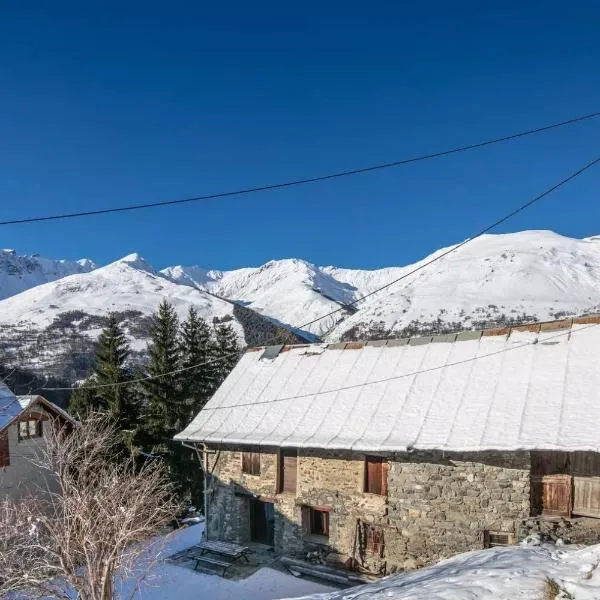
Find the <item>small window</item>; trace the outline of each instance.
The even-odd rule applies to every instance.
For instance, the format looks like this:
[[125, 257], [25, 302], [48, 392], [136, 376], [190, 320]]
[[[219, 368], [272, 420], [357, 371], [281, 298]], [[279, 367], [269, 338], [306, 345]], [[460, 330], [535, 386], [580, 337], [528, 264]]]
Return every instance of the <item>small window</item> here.
[[20, 421], [19, 420], [18, 427], [18, 437], [19, 441], [29, 439], [42, 437], [43, 432], [42, 427], [42, 421], [33, 419]]
[[387, 495], [388, 464], [386, 460], [380, 457], [365, 457], [365, 475], [364, 490], [365, 492], [379, 495]]
[[260, 452], [242, 452], [242, 472], [246, 474], [253, 475], [257, 476], [260, 475]]
[[484, 530], [484, 548], [489, 548], [499, 546], [509, 546], [515, 544], [515, 537], [514, 533], [497, 531]]
[[309, 507], [306, 506], [302, 508], [302, 519], [303, 533], [306, 535], [325, 537], [329, 537], [330, 526], [330, 511], [328, 510]]
[[383, 557], [384, 547], [384, 534], [382, 529], [367, 523], [363, 523], [363, 528], [366, 552], [371, 555], [376, 556], [380, 558]]

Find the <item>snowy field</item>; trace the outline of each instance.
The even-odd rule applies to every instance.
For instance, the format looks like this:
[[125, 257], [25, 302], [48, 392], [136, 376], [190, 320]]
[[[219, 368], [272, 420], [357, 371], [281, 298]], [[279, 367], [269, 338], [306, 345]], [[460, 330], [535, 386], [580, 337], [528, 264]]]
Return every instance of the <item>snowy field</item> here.
[[[136, 579], [129, 580], [119, 589], [119, 596], [124, 599], [133, 598], [137, 600], [164, 600], [168, 599], [189, 600], [273, 600], [331, 591], [335, 588], [295, 577], [270, 568], [263, 568], [243, 580], [231, 580], [199, 572], [164, 561], [152, 570], [151, 578], [136, 591]], [[199, 543], [204, 526], [200, 524], [179, 530], [166, 538], [167, 542], [154, 544], [152, 548], [152, 554], [160, 553], [164, 558]], [[142, 563], [140, 571], [145, 570]]]
[[402, 575], [390, 576], [376, 583], [331, 593], [308, 596], [303, 599], [320, 600], [600, 600], [600, 545], [586, 547], [539, 545], [535, 540], [533, 544], [469, 552], [441, 562], [431, 567]]

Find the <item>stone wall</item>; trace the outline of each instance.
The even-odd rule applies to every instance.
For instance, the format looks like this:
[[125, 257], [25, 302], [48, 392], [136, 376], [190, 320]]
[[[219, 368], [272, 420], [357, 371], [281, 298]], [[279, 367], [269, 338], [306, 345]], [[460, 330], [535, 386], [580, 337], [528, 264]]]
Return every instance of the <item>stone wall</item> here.
[[555, 541], [559, 539], [568, 544], [596, 544], [600, 543], [600, 519], [580, 517], [579, 518], [547, 517], [536, 516], [525, 519], [518, 523], [516, 534], [519, 541], [525, 539], [528, 535], [535, 534], [540, 534], [542, 539]]
[[[330, 508], [330, 533], [328, 543], [333, 550], [332, 556], [341, 563], [352, 556], [374, 572], [414, 568], [463, 551], [483, 547], [483, 530], [516, 533], [515, 523], [529, 516], [529, 453], [482, 453], [446, 455], [439, 452], [400, 454], [390, 456], [388, 498], [363, 492], [365, 455], [346, 451], [299, 450], [297, 493], [277, 493], [278, 449], [261, 449], [261, 476], [244, 475], [241, 468], [241, 448], [218, 448], [209, 455], [209, 471], [214, 468], [210, 495], [207, 533], [211, 538], [245, 542], [250, 541], [249, 498], [253, 496], [275, 504], [275, 550], [289, 554], [303, 553], [316, 547], [313, 538], [301, 536], [301, 511], [303, 505]], [[371, 524], [383, 531], [385, 539], [385, 557], [370, 556], [364, 550], [364, 541], [359, 534], [363, 523]]]
[[515, 522], [529, 515], [529, 498], [530, 490], [528, 453], [504, 453], [494, 452], [459, 454], [446, 454], [439, 452], [415, 453], [394, 456], [390, 465], [389, 482], [389, 521], [396, 529], [398, 535], [386, 543], [386, 555], [399, 567], [412, 568], [461, 552], [483, 547], [483, 530], [499, 531], [516, 534]]

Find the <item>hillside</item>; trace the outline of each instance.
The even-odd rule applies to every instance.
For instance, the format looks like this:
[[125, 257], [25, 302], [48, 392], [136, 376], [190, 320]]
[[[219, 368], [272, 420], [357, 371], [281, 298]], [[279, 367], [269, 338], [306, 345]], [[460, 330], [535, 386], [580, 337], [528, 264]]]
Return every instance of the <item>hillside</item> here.
[[[67, 276], [55, 281], [36, 286], [0, 302], [0, 346], [4, 351], [4, 363], [24, 366], [33, 370], [43, 368], [53, 374], [71, 380], [83, 376], [89, 366], [93, 350], [93, 342], [99, 333], [109, 312], [114, 312], [119, 316], [134, 352], [141, 361], [146, 348], [151, 316], [165, 297], [173, 304], [180, 319], [184, 319], [190, 307], [194, 306], [201, 317], [210, 322], [230, 322], [238, 336], [241, 344], [250, 343], [259, 344], [268, 337], [281, 333], [281, 328], [249, 310], [240, 312], [234, 304], [199, 289], [174, 283], [158, 272], [139, 255], [132, 254], [106, 266], [87, 272]], [[291, 335], [286, 341], [303, 341]]]
[[[479, 328], [520, 321], [558, 318], [564, 315], [578, 313], [600, 303], [600, 238], [573, 239], [548, 231], [525, 231], [519, 233], [483, 236], [382, 292], [308, 327], [308, 331], [331, 340], [387, 337], [446, 331], [462, 328]], [[203, 270], [196, 267], [173, 267], [162, 272], [172, 280], [205, 289], [224, 297], [244, 302], [246, 306], [288, 325], [301, 325], [358, 299], [421, 266], [449, 249], [444, 247], [414, 264], [375, 270], [346, 269], [330, 266], [321, 268], [304, 261], [295, 259], [271, 261], [261, 267], [224, 272]]]
[[[94, 341], [109, 310], [117, 312], [141, 361], [146, 345], [150, 317], [164, 297], [173, 303], [181, 318], [193, 304], [207, 321], [231, 320], [241, 342], [250, 345], [296, 342], [321, 338], [329, 341], [391, 337], [485, 327], [531, 320], [546, 320], [600, 309], [600, 237], [574, 239], [548, 231], [526, 231], [517, 233], [483, 236], [387, 289], [355, 305], [351, 303], [448, 251], [446, 247], [411, 265], [371, 270], [319, 267], [301, 259], [272, 260], [259, 267], [223, 271], [177, 266], [158, 271], [136, 253], [101, 268], [88, 261], [53, 261], [36, 257], [20, 257], [6, 250], [0, 257], [0, 348], [6, 353], [3, 361], [29, 368], [52, 368], [52, 375], [72, 379], [86, 370]], [[337, 310], [335, 314], [304, 327], [322, 315]]]
[[77, 261], [55, 260], [41, 257], [37, 255], [29, 256], [18, 256], [14, 250], [0, 250], [0, 300], [4, 299], [41, 284], [53, 281], [72, 274], [88, 272], [96, 268], [96, 264], [85, 258]]

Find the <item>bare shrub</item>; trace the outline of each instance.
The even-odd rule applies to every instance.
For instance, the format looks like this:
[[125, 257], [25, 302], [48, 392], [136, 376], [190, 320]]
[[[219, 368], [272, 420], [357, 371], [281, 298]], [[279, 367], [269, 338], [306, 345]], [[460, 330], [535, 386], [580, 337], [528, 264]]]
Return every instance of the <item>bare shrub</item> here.
[[122, 456], [118, 430], [108, 417], [96, 414], [72, 431], [53, 427], [39, 465], [56, 479], [58, 491], [46, 490], [37, 496], [18, 501], [5, 501], [0, 507], [0, 595], [21, 590], [33, 594], [67, 598], [74, 590], [82, 600], [107, 600], [115, 597], [115, 584], [118, 578], [145, 577], [135, 565], [143, 555], [146, 574], [151, 568], [145, 542], [173, 519], [179, 508], [165, 469], [160, 461], [151, 461], [138, 468], [132, 458]]

